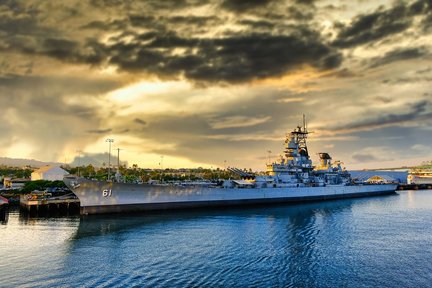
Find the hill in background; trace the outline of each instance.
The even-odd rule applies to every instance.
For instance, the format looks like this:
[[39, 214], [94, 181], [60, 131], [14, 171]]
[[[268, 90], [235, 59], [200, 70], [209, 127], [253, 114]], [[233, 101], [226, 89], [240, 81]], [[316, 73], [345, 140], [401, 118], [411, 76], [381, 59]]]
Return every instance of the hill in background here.
[[2, 165], [14, 167], [22, 167], [27, 166], [36, 167], [40, 167], [48, 165], [59, 166], [63, 164], [64, 163], [52, 162], [45, 162], [37, 160], [31, 159], [7, 158], [9, 157], [0, 157], [0, 165]]

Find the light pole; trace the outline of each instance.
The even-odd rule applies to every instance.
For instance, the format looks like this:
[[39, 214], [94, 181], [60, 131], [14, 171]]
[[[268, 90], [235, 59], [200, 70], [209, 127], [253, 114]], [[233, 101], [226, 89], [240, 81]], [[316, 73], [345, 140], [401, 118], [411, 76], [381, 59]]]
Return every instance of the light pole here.
[[224, 160], [224, 165], [223, 178], [225, 179], [227, 175], [227, 162], [228, 161]]
[[117, 163], [118, 161], [117, 165], [119, 171], [120, 166], [120, 162], [119, 158], [120, 150], [123, 150], [119, 148], [116, 149], [118, 153], [118, 160]]
[[114, 141], [114, 139], [106, 139], [106, 142], [110, 143], [109, 144], [109, 154], [108, 169], [108, 181], [110, 181], [110, 166], [111, 150], [111, 143], [115, 142]]
[[120, 175], [121, 177], [120, 168], [120, 157], [119, 159], [120, 155], [119, 157], [120, 153], [120, 149], [121, 150], [123, 149], [118, 148], [116, 149], [118, 153], [117, 162], [117, 171], [115, 175], [117, 183], [118, 182], [120, 182]]
[[81, 163], [80, 158], [81, 160], [81, 155], [82, 151], [80, 150], [76, 150], [76, 151], [78, 154], [78, 177], [80, 177], [80, 167]]
[[160, 180], [162, 184], [163, 178], [163, 160], [164, 156], [162, 154], [160, 164], [161, 169], [161, 173], [160, 178], [162, 180]]

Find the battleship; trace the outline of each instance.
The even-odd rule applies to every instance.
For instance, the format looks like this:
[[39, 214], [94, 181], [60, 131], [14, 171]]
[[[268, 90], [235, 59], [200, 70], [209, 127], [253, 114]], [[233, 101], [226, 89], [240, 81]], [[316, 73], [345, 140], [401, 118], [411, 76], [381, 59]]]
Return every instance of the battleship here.
[[306, 142], [309, 132], [303, 119], [303, 126], [298, 125], [291, 133], [286, 134], [283, 154], [276, 160], [267, 164], [265, 173], [259, 174], [247, 173], [242, 170], [229, 167], [230, 171], [239, 175], [241, 179], [218, 181], [214, 183], [208, 182], [196, 183], [166, 183], [152, 182], [139, 184], [122, 182], [120, 177], [112, 181], [100, 181], [82, 178], [75, 175], [65, 176], [64, 182], [80, 200], [80, 213], [85, 215], [89, 214], [118, 213], [157, 210], [244, 205], [314, 201], [382, 195], [395, 193], [398, 184], [379, 184], [357, 183], [352, 180], [348, 171], [342, 166], [340, 161], [333, 161], [329, 153], [318, 153], [320, 160], [319, 164], [314, 166], [310, 157]]

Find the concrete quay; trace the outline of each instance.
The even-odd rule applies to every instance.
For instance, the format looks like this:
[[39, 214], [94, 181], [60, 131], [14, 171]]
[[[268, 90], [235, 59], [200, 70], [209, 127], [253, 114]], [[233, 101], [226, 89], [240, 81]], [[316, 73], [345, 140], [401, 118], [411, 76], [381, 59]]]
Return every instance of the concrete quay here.
[[44, 211], [49, 212], [53, 211], [62, 212], [68, 212], [72, 209], [79, 209], [80, 203], [79, 199], [75, 197], [42, 197], [39, 195], [28, 194], [20, 196], [20, 208], [28, 212], [40, 212]]
[[400, 184], [399, 186], [398, 184], [397, 190], [421, 190], [432, 189], [432, 184]]

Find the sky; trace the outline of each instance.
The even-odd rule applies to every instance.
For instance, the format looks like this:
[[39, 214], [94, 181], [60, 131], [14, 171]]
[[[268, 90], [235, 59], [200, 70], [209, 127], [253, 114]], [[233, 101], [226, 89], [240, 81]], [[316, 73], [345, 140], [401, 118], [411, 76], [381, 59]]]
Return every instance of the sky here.
[[371, 0], [295, 0], [283, 1], [261, 0], [166, 0], [130, 1], [110, 0], [26, 1], [0, 0], [0, 156], [99, 165], [107, 164], [109, 146], [105, 139], [114, 139], [111, 152], [115, 156], [120, 148], [120, 160], [143, 167], [157, 168], [204, 167], [236, 167], [263, 170], [269, 157], [273, 160], [283, 151], [284, 135], [301, 123], [305, 113], [310, 132], [308, 146], [312, 159], [316, 160], [318, 152], [328, 152], [336, 160], [341, 160], [348, 169], [379, 168], [413, 165], [432, 159], [432, 0], [403, 1]]

